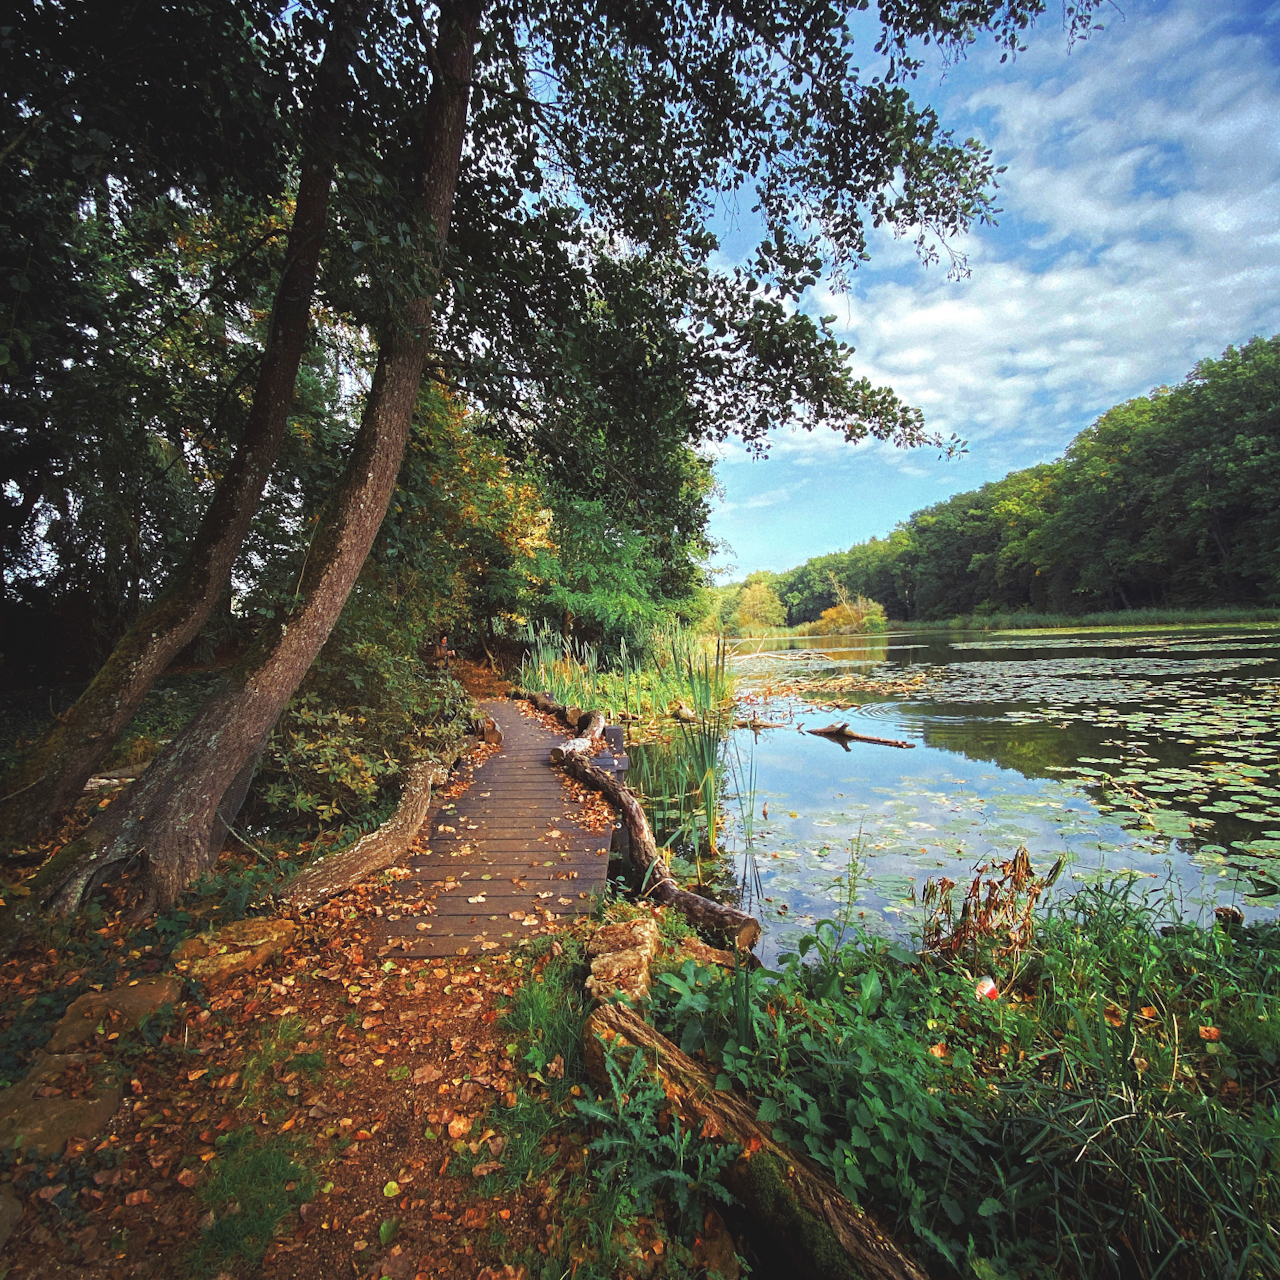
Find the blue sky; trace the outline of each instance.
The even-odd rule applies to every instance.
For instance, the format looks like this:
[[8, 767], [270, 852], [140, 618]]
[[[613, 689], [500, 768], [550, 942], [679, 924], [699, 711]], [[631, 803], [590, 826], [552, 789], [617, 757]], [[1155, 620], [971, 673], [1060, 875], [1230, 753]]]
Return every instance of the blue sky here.
[[[970, 278], [949, 281], [944, 267], [922, 268], [908, 244], [877, 233], [848, 293], [818, 287], [804, 308], [837, 315], [839, 336], [856, 346], [853, 368], [923, 408], [931, 428], [969, 440], [969, 455], [947, 463], [934, 450], [900, 451], [874, 441], [851, 447], [835, 435], [780, 429], [767, 461], [755, 461], [734, 444], [718, 452], [717, 475], [724, 497], [713, 505], [711, 533], [729, 546], [714, 561], [736, 578], [757, 569], [782, 569], [889, 530], [913, 511], [1021, 467], [1058, 456], [1072, 437], [1113, 404], [1184, 377], [1195, 361], [1260, 334], [1280, 333], [1280, 1], [1121, 0], [1121, 8], [1102, 12], [1106, 29], [1069, 51], [1051, 12], [1011, 67], [979, 46], [966, 63], [916, 82], [959, 136], [980, 136], [1009, 169], [1001, 178], [999, 227], [978, 229], [956, 244], [970, 261]], [[726, 225], [725, 246], [743, 239]]]

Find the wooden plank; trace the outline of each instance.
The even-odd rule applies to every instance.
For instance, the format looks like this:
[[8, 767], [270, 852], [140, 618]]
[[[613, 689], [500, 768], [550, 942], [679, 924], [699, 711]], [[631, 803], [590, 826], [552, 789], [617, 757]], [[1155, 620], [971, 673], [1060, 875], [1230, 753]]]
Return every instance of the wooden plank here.
[[[588, 832], [575, 819], [583, 805], [563, 784], [562, 776], [549, 765], [549, 751], [561, 738], [502, 702], [485, 704], [504, 732], [503, 750], [471, 770], [470, 785], [448, 812], [439, 811], [409, 858], [410, 877], [396, 885], [396, 896], [406, 903], [425, 898], [432, 910], [379, 920], [378, 930], [390, 952], [407, 958], [452, 957], [508, 949], [546, 929], [541, 912], [549, 910], [567, 919], [588, 912], [606, 883], [611, 832]], [[532, 926], [509, 917], [515, 910], [540, 921]], [[459, 885], [455, 890], [442, 887], [451, 877]], [[484, 903], [470, 903], [467, 898], [481, 896]], [[440, 825], [454, 827], [453, 831], [439, 832]]]

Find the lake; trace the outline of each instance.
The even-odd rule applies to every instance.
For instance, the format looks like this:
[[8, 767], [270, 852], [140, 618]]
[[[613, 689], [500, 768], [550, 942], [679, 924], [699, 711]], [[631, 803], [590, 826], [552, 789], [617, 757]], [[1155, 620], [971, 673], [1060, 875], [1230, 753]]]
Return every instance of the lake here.
[[[1134, 631], [893, 633], [883, 636], [740, 641], [730, 661], [738, 679], [739, 715], [787, 725], [758, 732], [736, 729], [721, 743], [722, 787], [715, 860], [701, 847], [703, 878], [730, 884], [766, 927], [759, 953], [767, 960], [790, 948], [820, 919], [841, 916], [874, 931], [907, 938], [922, 918], [918, 895], [930, 876], [967, 884], [977, 863], [1008, 858], [1023, 845], [1042, 874], [1063, 859], [1057, 893], [1128, 875], [1170, 894], [1183, 916], [1204, 919], [1215, 905], [1236, 905], [1249, 919], [1273, 915], [1280, 906], [1280, 629], [1267, 625]], [[688, 837], [689, 786], [670, 783], [686, 752], [679, 736], [673, 743], [633, 746], [631, 779], [652, 797], [649, 807], [658, 840], [695, 863]], [[857, 741], [843, 745], [803, 731], [843, 720], [857, 733], [913, 743], [909, 750]]]

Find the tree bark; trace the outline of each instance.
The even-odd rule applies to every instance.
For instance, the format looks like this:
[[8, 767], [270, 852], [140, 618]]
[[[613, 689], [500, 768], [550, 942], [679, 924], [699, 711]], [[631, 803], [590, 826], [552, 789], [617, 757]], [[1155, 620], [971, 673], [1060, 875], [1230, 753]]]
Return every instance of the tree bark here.
[[86, 781], [134, 716], [148, 692], [176, 654], [196, 636], [222, 594], [283, 440], [301, 359], [305, 351], [335, 162], [350, 84], [349, 65], [369, 0], [338, 0], [317, 77], [310, 132], [286, 254], [249, 416], [231, 463], [218, 485], [183, 566], [167, 589], [125, 633], [83, 694], [0, 784], [0, 852], [40, 839], [55, 829], [81, 795]]
[[[321, 514], [299, 587], [298, 602], [287, 617], [272, 624], [229, 675], [217, 692], [100, 824], [60, 852], [32, 881], [33, 895], [62, 911], [75, 910], [85, 890], [109, 867], [141, 855], [146, 869], [147, 898], [142, 907], [167, 905], [211, 865], [210, 835], [220, 800], [259, 740], [269, 731], [331, 632], [381, 525], [396, 482], [429, 350], [433, 297], [423, 295], [389, 318], [361, 422], [345, 472]], [[468, 0], [441, 10], [435, 64], [437, 70], [425, 109], [418, 189], [421, 210], [434, 238], [428, 248], [436, 268], [446, 239], [466, 129], [470, 81], [481, 3]]]
[[824, 1170], [799, 1153], [774, 1141], [770, 1129], [755, 1119], [754, 1108], [735, 1092], [716, 1090], [713, 1078], [626, 1004], [602, 1004], [590, 1015], [583, 1030], [584, 1052], [589, 1076], [598, 1083], [606, 1083], [601, 1039], [616, 1049], [634, 1045], [649, 1057], [673, 1107], [687, 1130], [743, 1147], [743, 1155], [730, 1166], [722, 1180], [750, 1213], [754, 1224], [772, 1233], [803, 1280], [926, 1280], [925, 1274], [868, 1215], [841, 1194]]

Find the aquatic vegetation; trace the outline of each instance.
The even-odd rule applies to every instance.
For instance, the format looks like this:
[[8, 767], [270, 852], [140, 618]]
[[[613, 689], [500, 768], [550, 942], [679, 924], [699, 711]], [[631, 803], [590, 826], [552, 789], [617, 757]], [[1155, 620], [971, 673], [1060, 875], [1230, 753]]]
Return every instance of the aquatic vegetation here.
[[1129, 881], [1098, 886], [1040, 906], [1019, 947], [996, 928], [980, 958], [994, 980], [996, 1000], [978, 994], [979, 971], [959, 963], [969, 947], [940, 948], [954, 959], [929, 958], [860, 931], [841, 946], [838, 925], [827, 920], [775, 969], [750, 974], [747, 1000], [739, 976], [686, 967], [678, 983], [662, 976], [653, 997], [657, 1024], [688, 1051], [702, 1050], [725, 1081], [756, 1097], [759, 1117], [826, 1168], [849, 1197], [896, 1216], [938, 1261], [973, 1275], [1271, 1275], [1280, 1268], [1276, 1163], [1280, 1153], [1280, 931], [1273, 925], [1200, 928], [1176, 923], [1179, 903], [1168, 895], [1146, 898]]
[[708, 640], [682, 628], [659, 629], [647, 635], [639, 652], [621, 641], [617, 655], [606, 660], [596, 646], [543, 625], [542, 629], [528, 626], [522, 638], [528, 649], [517, 678], [521, 686], [547, 693], [565, 705], [606, 709], [622, 717], [647, 722], [664, 716], [679, 704], [691, 707], [697, 715], [726, 713], [734, 692], [734, 679], [727, 666], [727, 652], [722, 640]]

